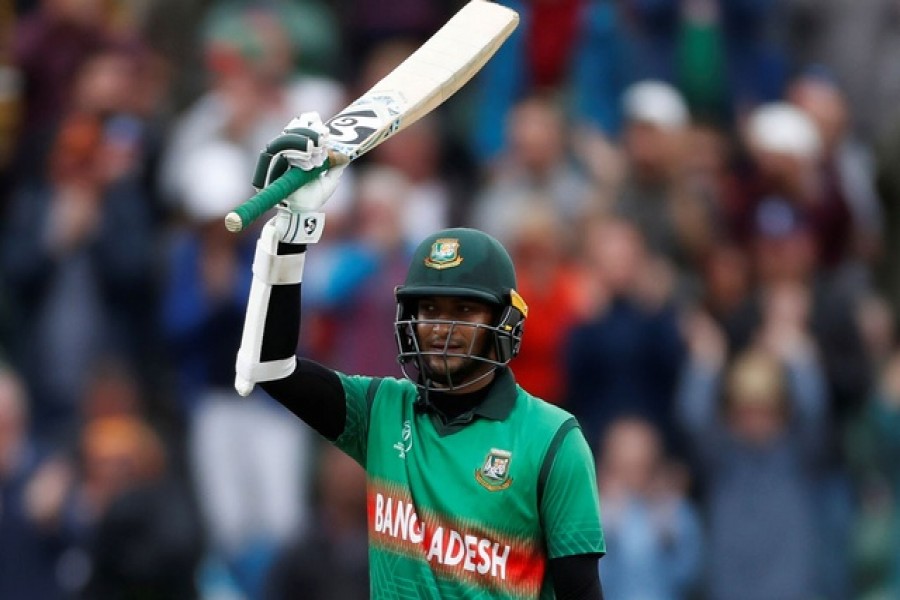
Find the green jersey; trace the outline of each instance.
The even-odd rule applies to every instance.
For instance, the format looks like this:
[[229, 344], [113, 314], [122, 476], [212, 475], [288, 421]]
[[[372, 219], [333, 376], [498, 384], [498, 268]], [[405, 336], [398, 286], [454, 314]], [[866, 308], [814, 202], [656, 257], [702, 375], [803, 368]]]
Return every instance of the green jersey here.
[[592, 453], [574, 418], [563, 410], [532, 396], [515, 384], [510, 370], [503, 369], [482, 405], [448, 423], [432, 412], [417, 410], [418, 389], [408, 380], [340, 375], [346, 395], [347, 415], [345, 430], [335, 442], [367, 470], [370, 576], [373, 599], [488, 598], [553, 598], [546, 561], [560, 557], [605, 551]]

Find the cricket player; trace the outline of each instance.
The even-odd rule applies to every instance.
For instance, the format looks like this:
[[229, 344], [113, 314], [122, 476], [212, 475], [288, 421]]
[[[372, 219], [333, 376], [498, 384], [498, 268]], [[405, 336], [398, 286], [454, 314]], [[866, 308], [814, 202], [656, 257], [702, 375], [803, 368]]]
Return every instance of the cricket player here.
[[[305, 254], [320, 238], [326, 217], [322, 209], [340, 179], [342, 168], [332, 168], [280, 204], [276, 214], [262, 229], [253, 268], [254, 280], [236, 367], [236, 389], [246, 395], [255, 383], [364, 467], [367, 473], [368, 517], [371, 594], [374, 599], [464, 598], [535, 599], [539, 598], [602, 599], [597, 561], [605, 551], [592, 453], [574, 417], [518, 387], [508, 363], [518, 354], [528, 307], [517, 293], [513, 263], [504, 248], [493, 238], [474, 229], [449, 229], [427, 236], [414, 253], [405, 282], [396, 288], [397, 312], [395, 327], [398, 356], [405, 378], [378, 378], [340, 373], [295, 355], [300, 321], [300, 292]], [[259, 169], [270, 182], [289, 165], [309, 171], [325, 163], [328, 131], [315, 113], [307, 113], [292, 121], [260, 157]]]

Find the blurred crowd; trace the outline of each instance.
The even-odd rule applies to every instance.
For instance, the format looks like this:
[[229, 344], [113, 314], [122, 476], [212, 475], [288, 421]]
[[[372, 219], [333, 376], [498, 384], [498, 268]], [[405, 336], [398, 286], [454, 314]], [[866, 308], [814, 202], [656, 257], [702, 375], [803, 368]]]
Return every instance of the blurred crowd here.
[[[304, 280], [302, 353], [345, 372], [400, 377], [393, 336], [394, 288], [404, 275], [410, 250], [426, 232], [448, 226], [475, 226], [501, 239], [515, 260], [521, 293], [531, 307], [521, 355], [511, 365], [522, 387], [575, 413], [595, 451], [608, 552], [599, 569], [610, 600], [874, 600], [900, 598], [900, 270], [893, 259], [900, 249], [900, 2], [891, 0], [508, 0], [522, 17], [520, 27], [472, 83], [446, 104], [350, 167], [328, 209], [326, 236], [310, 253]], [[0, 6], [0, 599], [106, 598], [305, 599], [367, 598], [365, 479], [361, 469], [261, 392], [242, 400], [231, 387], [260, 223], [238, 236], [224, 230], [222, 215], [249, 196], [257, 153], [292, 117], [310, 110], [330, 117], [391, 70], [463, 4], [463, 0], [9, 0]]]

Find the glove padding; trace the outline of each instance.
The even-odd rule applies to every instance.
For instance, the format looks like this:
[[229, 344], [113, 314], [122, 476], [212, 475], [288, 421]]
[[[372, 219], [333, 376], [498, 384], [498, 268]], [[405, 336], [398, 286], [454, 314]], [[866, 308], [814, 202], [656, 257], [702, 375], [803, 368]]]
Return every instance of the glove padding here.
[[345, 167], [341, 166], [324, 172], [317, 178], [299, 189], [278, 205], [274, 224], [281, 242], [296, 244], [308, 244], [318, 242], [324, 229], [325, 219], [325, 213], [319, 210], [324, 205], [334, 192]]
[[[257, 190], [267, 186], [285, 172], [290, 167], [299, 168], [307, 171], [322, 167], [328, 158], [327, 144], [329, 133], [317, 112], [307, 112], [292, 120], [278, 137], [272, 140], [259, 157], [253, 183]], [[321, 209], [334, 192], [345, 165], [335, 165], [296, 191], [279, 204], [275, 225], [281, 242], [300, 244], [316, 243], [320, 238], [325, 224], [325, 214]]]
[[[290, 140], [296, 136], [298, 142], [280, 153], [292, 166], [306, 170], [310, 170], [322, 166], [328, 158], [326, 143], [329, 135], [329, 131], [322, 121], [317, 112], [306, 112], [291, 120], [283, 131], [282, 135]], [[307, 142], [302, 141], [305, 137]]]

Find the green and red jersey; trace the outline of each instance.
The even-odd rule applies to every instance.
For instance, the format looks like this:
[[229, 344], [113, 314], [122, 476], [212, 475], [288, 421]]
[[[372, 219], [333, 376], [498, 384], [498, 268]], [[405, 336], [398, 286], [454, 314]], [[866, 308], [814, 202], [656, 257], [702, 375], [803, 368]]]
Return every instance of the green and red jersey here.
[[406, 380], [341, 375], [348, 412], [344, 431], [335, 443], [366, 469], [368, 480], [368, 515], [371, 589], [373, 599], [478, 598], [526, 599], [554, 597], [546, 562], [557, 557], [605, 552], [593, 458], [588, 445], [571, 414], [532, 396], [515, 384], [510, 370], [501, 370], [485, 401], [473, 410], [446, 424], [434, 412], [419, 410], [418, 389]]

